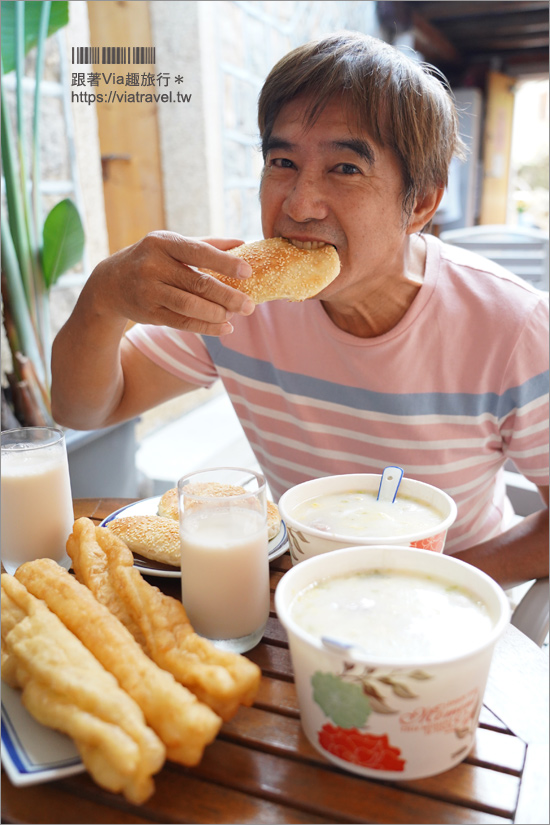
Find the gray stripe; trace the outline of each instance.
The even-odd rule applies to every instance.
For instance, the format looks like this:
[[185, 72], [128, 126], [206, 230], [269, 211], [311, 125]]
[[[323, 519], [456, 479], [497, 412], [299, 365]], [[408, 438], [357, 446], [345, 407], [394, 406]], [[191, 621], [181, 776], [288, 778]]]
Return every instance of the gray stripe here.
[[424, 415], [456, 416], [460, 415], [473, 417], [488, 413], [496, 418], [500, 418], [548, 393], [549, 377], [548, 371], [538, 374], [518, 386], [509, 389], [501, 395], [494, 393], [384, 393], [339, 384], [321, 379], [277, 369], [270, 363], [227, 349], [217, 338], [205, 336], [203, 340], [215, 364], [224, 369], [230, 370], [238, 376], [279, 387], [286, 393], [303, 396], [313, 399], [341, 405], [357, 410], [366, 410], [379, 413], [414, 417]]

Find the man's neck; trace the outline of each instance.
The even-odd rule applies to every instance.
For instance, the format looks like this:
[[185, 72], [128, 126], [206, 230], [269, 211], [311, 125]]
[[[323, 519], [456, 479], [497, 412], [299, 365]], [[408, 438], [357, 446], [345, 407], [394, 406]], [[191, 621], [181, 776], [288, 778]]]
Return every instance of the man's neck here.
[[331, 320], [337, 327], [354, 336], [364, 338], [378, 337], [390, 331], [401, 321], [416, 297], [423, 283], [426, 259], [426, 244], [423, 238], [415, 237], [411, 242], [405, 270], [401, 276], [389, 282], [384, 278], [375, 284], [371, 284], [358, 295], [338, 300], [322, 302], [324, 309]]

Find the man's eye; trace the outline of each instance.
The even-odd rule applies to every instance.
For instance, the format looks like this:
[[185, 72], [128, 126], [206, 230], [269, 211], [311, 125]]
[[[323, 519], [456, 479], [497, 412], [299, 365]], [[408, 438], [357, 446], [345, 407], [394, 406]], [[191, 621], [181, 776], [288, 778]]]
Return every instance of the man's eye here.
[[293, 166], [292, 161], [286, 158], [273, 158], [269, 160], [269, 165], [273, 167], [280, 168], [292, 168]]
[[352, 164], [348, 163], [343, 163], [336, 166], [336, 170], [346, 175], [351, 175], [360, 174], [360, 171], [358, 167]]

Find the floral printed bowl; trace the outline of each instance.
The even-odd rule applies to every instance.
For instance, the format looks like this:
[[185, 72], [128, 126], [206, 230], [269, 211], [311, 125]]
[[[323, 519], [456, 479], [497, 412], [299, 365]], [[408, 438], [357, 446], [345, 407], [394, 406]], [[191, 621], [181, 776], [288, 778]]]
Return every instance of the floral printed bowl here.
[[317, 496], [361, 490], [377, 493], [380, 483], [381, 476], [377, 474], [344, 474], [319, 478], [304, 482], [289, 489], [280, 499], [278, 504], [282, 519], [286, 524], [292, 563], [296, 564], [316, 555], [342, 548], [368, 544], [379, 545], [386, 544], [412, 547], [434, 551], [439, 553], [443, 551], [448, 528], [455, 522], [458, 508], [452, 498], [438, 488], [411, 478], [402, 478], [398, 494], [413, 498], [432, 506], [441, 513], [442, 519], [440, 525], [413, 534], [380, 538], [329, 533], [304, 524], [296, 520], [293, 514], [300, 504]]
[[[288, 636], [303, 729], [311, 744], [329, 760], [341, 768], [366, 777], [390, 780], [408, 780], [436, 775], [461, 762], [472, 748], [494, 647], [509, 621], [510, 609], [504, 592], [490, 577], [460, 560], [421, 549], [412, 553], [406, 548], [391, 546], [364, 546], [344, 549], [311, 558], [288, 571], [278, 584], [275, 595], [275, 608]], [[400, 660], [390, 657], [374, 657], [356, 647], [349, 650], [328, 646], [296, 624], [291, 615], [291, 604], [296, 595], [320, 580], [377, 568], [424, 574], [452, 581], [456, 586], [465, 588], [486, 604], [493, 627], [465, 653], [453, 656], [452, 650], [443, 658]], [[407, 607], [403, 606], [403, 621], [408, 622]]]

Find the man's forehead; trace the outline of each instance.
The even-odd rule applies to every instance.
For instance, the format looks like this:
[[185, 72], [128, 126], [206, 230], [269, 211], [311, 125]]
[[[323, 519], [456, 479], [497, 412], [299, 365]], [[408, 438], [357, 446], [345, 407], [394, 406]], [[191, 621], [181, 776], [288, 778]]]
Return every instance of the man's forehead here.
[[328, 152], [349, 149], [365, 157], [372, 162], [374, 158], [374, 148], [376, 143], [360, 124], [357, 116], [353, 116], [349, 107], [338, 101], [329, 101], [313, 118], [311, 114], [312, 99], [302, 97], [289, 102], [283, 106], [275, 120], [266, 148], [293, 148], [303, 141], [310, 141], [314, 138], [316, 144]]
[[[359, 136], [360, 129], [357, 117], [353, 117], [349, 107], [341, 102], [333, 99], [325, 102], [318, 108], [316, 99], [306, 96], [301, 96], [283, 105], [274, 121], [273, 129], [290, 128], [302, 131], [308, 131], [316, 125], [320, 123], [323, 128], [335, 128], [343, 130], [344, 134]], [[311, 113], [315, 113], [314, 118]]]

